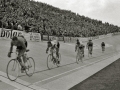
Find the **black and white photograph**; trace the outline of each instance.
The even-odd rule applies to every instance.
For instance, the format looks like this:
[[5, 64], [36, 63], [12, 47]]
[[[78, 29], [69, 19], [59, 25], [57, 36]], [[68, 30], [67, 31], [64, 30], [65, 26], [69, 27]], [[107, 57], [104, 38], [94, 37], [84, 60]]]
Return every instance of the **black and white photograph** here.
[[0, 0], [0, 90], [120, 90], [120, 0]]

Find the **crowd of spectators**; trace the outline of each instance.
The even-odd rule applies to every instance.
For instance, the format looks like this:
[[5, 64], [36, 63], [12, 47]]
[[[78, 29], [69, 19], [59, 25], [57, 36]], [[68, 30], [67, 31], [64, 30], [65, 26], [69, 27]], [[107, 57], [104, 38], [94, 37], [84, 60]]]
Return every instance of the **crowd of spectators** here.
[[6, 0], [5, 4], [3, 6], [3, 2], [1, 2], [5, 0], [2, 0], [0, 3], [0, 9], [5, 8], [5, 11], [3, 12], [0, 10], [4, 14], [3, 18], [0, 18], [1, 19], [0, 24], [0, 28], [3, 27], [9, 29], [21, 30], [25, 30], [27, 32], [33, 31], [34, 32], [38, 32], [42, 34], [53, 35], [62, 36], [62, 35], [66, 36], [75, 37], [85, 37], [101, 35], [111, 33], [118, 32], [120, 31], [120, 27], [119, 27], [115, 25], [107, 23], [109, 22], [103, 23], [103, 22], [99, 20], [95, 20], [88, 17], [82, 16], [78, 14], [71, 12], [73, 11], [63, 10], [59, 9], [45, 3], [38, 2], [31, 0]]

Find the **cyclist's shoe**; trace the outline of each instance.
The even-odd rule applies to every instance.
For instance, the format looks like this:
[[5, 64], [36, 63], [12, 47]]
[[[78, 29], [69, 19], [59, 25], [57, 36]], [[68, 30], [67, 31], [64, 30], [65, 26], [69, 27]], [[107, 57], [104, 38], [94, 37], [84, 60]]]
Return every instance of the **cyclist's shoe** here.
[[58, 64], [60, 64], [60, 61], [58, 61]]

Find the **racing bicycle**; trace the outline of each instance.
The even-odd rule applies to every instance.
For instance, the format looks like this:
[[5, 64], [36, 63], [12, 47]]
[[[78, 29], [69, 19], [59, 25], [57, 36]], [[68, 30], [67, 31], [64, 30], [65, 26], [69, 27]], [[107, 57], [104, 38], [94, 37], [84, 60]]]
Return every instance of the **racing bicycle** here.
[[[48, 57], [47, 57], [47, 67], [48, 67], [48, 69], [52, 69], [55, 66], [59, 67], [60, 66], [60, 62], [61, 62], [61, 54], [59, 53], [59, 55], [58, 56], [56, 55], [56, 50], [55, 49], [53, 50], [53, 55], [51, 54], [48, 55]], [[58, 57], [59, 56], [59, 57]]]
[[83, 52], [81, 51], [79, 53], [78, 51], [76, 57], [76, 61], [79, 65], [79, 62], [83, 62]]
[[[11, 52], [14, 53], [15, 53], [16, 57], [15, 59], [12, 59], [8, 62], [6, 70], [7, 76], [9, 80], [14, 81], [18, 78], [21, 72], [21, 67], [22, 69], [21, 63], [20, 65], [21, 62], [19, 62], [18, 53], [16, 49], [16, 52]], [[23, 63], [26, 68], [24, 68], [24, 72], [25, 72], [28, 77], [29, 75], [29, 77], [33, 75], [35, 70], [35, 62], [33, 58], [32, 57], [28, 57], [27, 52], [29, 52], [29, 50], [26, 50], [26, 52], [24, 54], [26, 58], [26, 64], [23, 60], [22, 63]]]

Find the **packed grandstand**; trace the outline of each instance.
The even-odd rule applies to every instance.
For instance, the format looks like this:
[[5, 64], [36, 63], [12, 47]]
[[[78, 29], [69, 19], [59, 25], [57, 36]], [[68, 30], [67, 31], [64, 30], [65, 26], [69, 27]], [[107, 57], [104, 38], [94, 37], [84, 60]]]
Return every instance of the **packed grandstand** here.
[[4, 27], [2, 28], [17, 30], [24, 30], [27, 32], [37, 32], [41, 34], [42, 35], [50, 35], [61, 36], [80, 37], [90, 37], [95, 36], [102, 35], [110, 33], [118, 32], [120, 31], [120, 27], [119, 27], [116, 25], [110, 24], [107, 22], [103, 23], [103, 22], [99, 20], [95, 20], [88, 17], [82, 16], [77, 13], [75, 13], [71, 11], [66, 10], [62, 10], [58, 8], [52, 6], [45, 3], [33, 1], [34, 0], [7, 0], [4, 2], [5, 0], [1, 0], [0, 3], [0, 13], [1, 11], [0, 20], [0, 28]]

